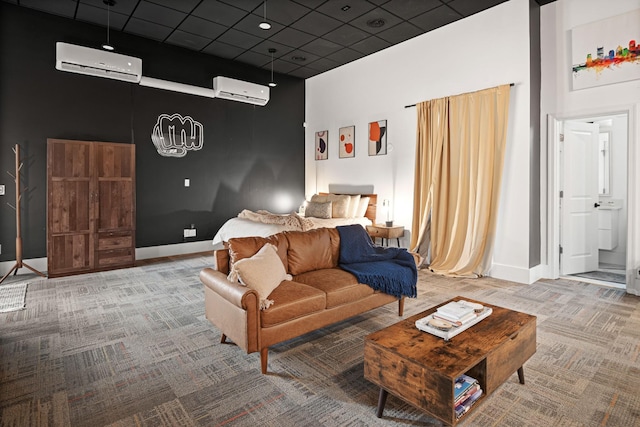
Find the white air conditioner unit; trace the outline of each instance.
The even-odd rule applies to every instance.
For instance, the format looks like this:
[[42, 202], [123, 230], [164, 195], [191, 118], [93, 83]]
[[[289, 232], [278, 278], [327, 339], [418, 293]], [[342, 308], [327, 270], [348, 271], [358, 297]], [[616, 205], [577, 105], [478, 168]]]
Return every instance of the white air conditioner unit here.
[[269, 87], [226, 77], [219, 76], [213, 78], [213, 86], [215, 97], [263, 106], [268, 103], [270, 94]]
[[74, 45], [62, 42], [56, 42], [56, 69], [64, 71], [95, 76], [131, 82], [135, 83], [139, 83], [142, 75], [142, 60], [138, 58], [123, 55], [111, 52]]

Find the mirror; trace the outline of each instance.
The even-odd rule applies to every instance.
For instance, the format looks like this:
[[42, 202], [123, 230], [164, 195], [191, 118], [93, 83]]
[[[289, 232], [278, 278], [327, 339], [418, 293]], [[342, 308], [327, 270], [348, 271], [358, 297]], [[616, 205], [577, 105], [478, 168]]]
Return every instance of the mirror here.
[[610, 169], [611, 161], [611, 155], [610, 151], [611, 147], [611, 131], [601, 131], [599, 134], [599, 158], [598, 162], [599, 166], [599, 195], [610, 195], [610, 177], [611, 173]]

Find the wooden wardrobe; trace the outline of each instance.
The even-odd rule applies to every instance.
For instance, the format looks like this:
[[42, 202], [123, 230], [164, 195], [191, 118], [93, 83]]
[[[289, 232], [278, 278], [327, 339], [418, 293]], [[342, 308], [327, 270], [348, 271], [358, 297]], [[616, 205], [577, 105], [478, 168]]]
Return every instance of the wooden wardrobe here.
[[135, 145], [128, 144], [52, 139], [47, 139], [47, 252], [48, 276], [53, 277], [134, 266], [135, 261]]

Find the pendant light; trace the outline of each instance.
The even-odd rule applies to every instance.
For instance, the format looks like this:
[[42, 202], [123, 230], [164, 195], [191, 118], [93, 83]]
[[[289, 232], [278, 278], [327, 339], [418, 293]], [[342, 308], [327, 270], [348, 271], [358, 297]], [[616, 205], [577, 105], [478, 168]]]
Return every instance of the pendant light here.
[[115, 5], [116, 4], [115, 0], [103, 0], [103, 4], [107, 5], [107, 38], [106, 43], [102, 44], [102, 48], [106, 50], [111, 51], [115, 50], [115, 49], [110, 43], [109, 38], [110, 16], [110, 7]]
[[269, 48], [268, 52], [269, 51], [271, 55], [271, 79], [269, 83], [268, 84], [269, 87], [275, 87], [278, 85], [274, 82], [273, 73], [273, 55], [276, 51], [276, 49], [274, 48]]
[[259, 28], [264, 29], [262, 30], [267, 30], [271, 28], [271, 24], [267, 22], [266, 13], [266, 0], [264, 2], [264, 12], [263, 21], [259, 24]]

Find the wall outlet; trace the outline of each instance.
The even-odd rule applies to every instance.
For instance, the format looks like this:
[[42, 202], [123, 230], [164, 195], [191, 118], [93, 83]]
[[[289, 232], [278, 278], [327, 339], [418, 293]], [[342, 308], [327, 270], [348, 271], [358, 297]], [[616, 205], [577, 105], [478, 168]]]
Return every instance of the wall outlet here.
[[196, 237], [196, 229], [194, 228], [190, 228], [192, 229], [184, 229], [184, 238], [192, 237]]

